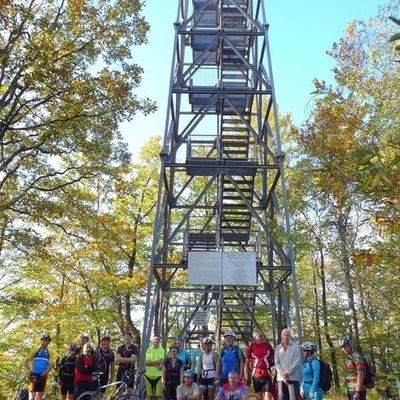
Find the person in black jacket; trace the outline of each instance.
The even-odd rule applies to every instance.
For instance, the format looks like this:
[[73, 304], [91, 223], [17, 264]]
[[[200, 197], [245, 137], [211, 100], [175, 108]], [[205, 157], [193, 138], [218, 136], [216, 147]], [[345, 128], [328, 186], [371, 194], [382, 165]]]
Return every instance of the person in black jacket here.
[[74, 390], [75, 366], [77, 358], [78, 346], [76, 343], [73, 343], [68, 346], [68, 354], [62, 358], [59, 364], [58, 369], [58, 382], [60, 386], [61, 392], [61, 400], [73, 400]]

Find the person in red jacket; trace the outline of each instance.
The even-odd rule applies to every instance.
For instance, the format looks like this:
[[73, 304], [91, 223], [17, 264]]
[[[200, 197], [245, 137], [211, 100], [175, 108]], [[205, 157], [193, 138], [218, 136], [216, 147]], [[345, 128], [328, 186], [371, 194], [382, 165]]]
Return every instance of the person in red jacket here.
[[273, 383], [271, 376], [271, 368], [274, 364], [274, 350], [272, 346], [265, 337], [263, 333], [260, 329], [254, 329], [253, 334], [253, 342], [246, 348], [245, 355], [245, 366], [244, 370], [245, 378], [249, 385], [251, 378], [253, 384], [256, 400], [273, 400], [273, 394], [274, 390]]
[[96, 364], [94, 356], [94, 350], [92, 345], [89, 342], [83, 345], [82, 353], [77, 359], [75, 367], [75, 390], [74, 397], [76, 400], [78, 396], [85, 391], [89, 390], [95, 390], [93, 380], [93, 374], [96, 370]]

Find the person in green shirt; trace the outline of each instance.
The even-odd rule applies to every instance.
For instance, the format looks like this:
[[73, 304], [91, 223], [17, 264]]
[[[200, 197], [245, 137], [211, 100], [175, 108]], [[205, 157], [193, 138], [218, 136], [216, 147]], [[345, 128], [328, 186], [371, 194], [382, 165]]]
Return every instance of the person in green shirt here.
[[154, 335], [152, 340], [152, 344], [146, 352], [145, 361], [146, 370], [145, 372], [147, 400], [163, 400], [162, 382], [161, 380], [162, 376], [163, 362], [166, 355], [166, 351], [160, 345], [160, 338], [158, 335]]

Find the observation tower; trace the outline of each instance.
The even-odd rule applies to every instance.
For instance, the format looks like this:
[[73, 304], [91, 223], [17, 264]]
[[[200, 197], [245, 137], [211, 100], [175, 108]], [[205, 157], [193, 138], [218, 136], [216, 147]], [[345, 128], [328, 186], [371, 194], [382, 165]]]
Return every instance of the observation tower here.
[[179, 336], [194, 342], [200, 335], [218, 338], [227, 329], [235, 330], [239, 343], [251, 341], [253, 328], [261, 328], [274, 342], [283, 326], [293, 327], [301, 340], [301, 334], [296, 279], [293, 261], [283, 163], [268, 34], [267, 12], [263, 0], [181, 0], [178, 5], [168, 100], [168, 107], [161, 158], [160, 177], [144, 325], [143, 342], [146, 347], [154, 333], [171, 340]]

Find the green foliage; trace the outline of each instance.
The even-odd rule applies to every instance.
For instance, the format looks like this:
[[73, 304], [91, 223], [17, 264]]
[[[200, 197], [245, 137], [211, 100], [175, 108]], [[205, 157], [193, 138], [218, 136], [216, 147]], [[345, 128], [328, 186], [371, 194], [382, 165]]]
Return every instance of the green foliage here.
[[397, 303], [399, 258], [398, 254], [399, 236], [399, 133], [398, 96], [399, 90], [398, 65], [392, 61], [393, 50], [387, 41], [388, 15], [399, 12], [399, 5], [392, 2], [375, 19], [368, 22], [354, 22], [348, 26], [345, 36], [334, 45], [330, 54], [336, 62], [334, 73], [335, 82], [331, 87], [315, 78], [314, 106], [311, 117], [300, 129], [285, 121], [283, 131], [288, 137], [288, 153], [296, 154], [295, 158], [288, 161], [289, 202], [292, 211], [296, 249], [298, 286], [300, 291], [304, 337], [318, 342], [325, 358], [330, 356], [331, 364], [337, 369], [336, 384], [340, 383], [341, 355], [336, 342], [343, 334], [351, 334], [375, 363], [378, 371], [378, 384], [374, 397], [383, 397], [382, 392], [394, 384], [398, 367], [398, 352], [391, 342], [393, 335], [398, 335], [397, 319], [398, 307]]
[[51, 349], [55, 357], [63, 355], [68, 344], [78, 340], [81, 332], [88, 332], [94, 343], [98, 344], [101, 335], [107, 332], [113, 336], [113, 346], [118, 346], [118, 339], [126, 326], [140, 332], [141, 324], [139, 311], [143, 308], [146, 292], [148, 269], [148, 260], [154, 216], [154, 207], [158, 184], [158, 155], [161, 148], [158, 138], [153, 138], [143, 149], [136, 164], [114, 168], [112, 176], [103, 174], [85, 184], [81, 181], [68, 185], [59, 192], [53, 193], [54, 208], [36, 213], [36, 232], [18, 236], [21, 244], [14, 249], [8, 244], [3, 248], [4, 260], [2, 267], [2, 295], [0, 299], [0, 320], [4, 334], [0, 342], [0, 351], [15, 354], [0, 367], [4, 391], [11, 390], [13, 379], [6, 378], [7, 371], [15, 371], [8, 377], [13, 377], [20, 368], [22, 360], [44, 331], [52, 335]]
[[[82, 332], [88, 332], [96, 344], [102, 332], [110, 332], [115, 347], [123, 329], [128, 326], [136, 332], [140, 341], [141, 318], [139, 313], [145, 301], [149, 257], [154, 226], [154, 214], [159, 178], [160, 138], [151, 138], [133, 165], [118, 130], [118, 124], [139, 112], [149, 113], [155, 106], [148, 99], [138, 100], [133, 90], [140, 84], [142, 69], [131, 60], [132, 46], [145, 43], [148, 26], [141, 14], [141, 1], [85, 1], [63, 2], [23, 2], [2, 4], [2, 16], [6, 33], [0, 35], [0, 136], [1, 140], [0, 211], [0, 322], [3, 334], [0, 340], [0, 398], [9, 398], [16, 389], [15, 382], [23, 378], [21, 362], [45, 330], [52, 335], [51, 350], [55, 356], [63, 355], [67, 344], [77, 340]], [[304, 338], [318, 341], [322, 355], [334, 365], [336, 384], [341, 382], [342, 355], [336, 341], [344, 334], [352, 334], [374, 361], [378, 371], [378, 387], [370, 395], [375, 399], [399, 377], [399, 352], [396, 346], [399, 330], [398, 293], [400, 288], [399, 235], [399, 167], [398, 64], [393, 63], [394, 50], [388, 40], [388, 22], [399, 6], [394, 3], [369, 23], [353, 23], [330, 53], [336, 63], [333, 86], [315, 79], [315, 101], [311, 119], [300, 128], [291, 126], [290, 117], [282, 118], [282, 130], [286, 143], [287, 163], [288, 193], [292, 218]], [[171, 338], [181, 331], [186, 321], [184, 309], [170, 305], [197, 302], [196, 293], [180, 293], [165, 299], [164, 312], [170, 317], [164, 333]], [[209, 178], [194, 179], [178, 200], [183, 205], [195, 198]], [[208, 220], [207, 212], [199, 206], [197, 213], [200, 228]], [[214, 202], [211, 191], [201, 200], [208, 205]], [[176, 273], [176, 279], [185, 280], [187, 271]], [[269, 314], [268, 304], [256, 312]], [[171, 257], [181, 257], [171, 249]]]

